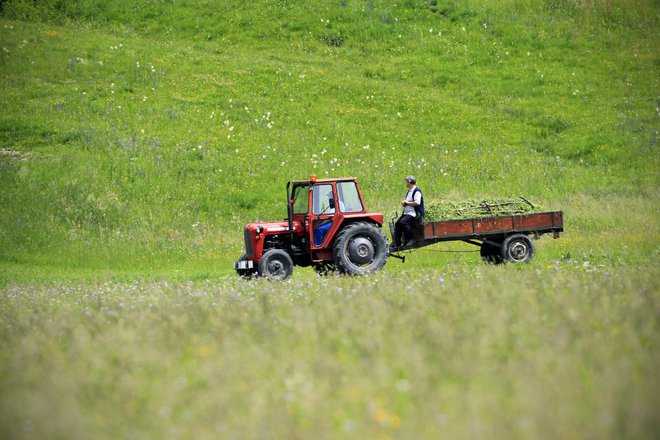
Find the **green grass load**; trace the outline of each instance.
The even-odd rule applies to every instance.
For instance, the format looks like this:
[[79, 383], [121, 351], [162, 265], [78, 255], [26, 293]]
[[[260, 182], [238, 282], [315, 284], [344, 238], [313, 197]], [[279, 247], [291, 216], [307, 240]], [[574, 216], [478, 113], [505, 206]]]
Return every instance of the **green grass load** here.
[[439, 221], [459, 219], [464, 219], [518, 215], [542, 212], [543, 209], [539, 206], [533, 204], [522, 197], [518, 198], [508, 197], [510, 198], [494, 198], [470, 199], [458, 202], [452, 201], [434, 201], [426, 203], [425, 208], [425, 221]]

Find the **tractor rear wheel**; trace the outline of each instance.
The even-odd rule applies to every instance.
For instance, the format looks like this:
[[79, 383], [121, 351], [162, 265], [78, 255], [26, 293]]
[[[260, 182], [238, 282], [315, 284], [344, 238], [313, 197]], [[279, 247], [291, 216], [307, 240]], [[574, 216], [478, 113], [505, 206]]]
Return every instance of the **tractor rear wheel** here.
[[278, 249], [271, 249], [263, 254], [258, 266], [258, 274], [266, 279], [279, 281], [284, 280], [291, 276], [293, 269], [293, 263], [291, 257], [285, 251]]
[[514, 234], [505, 239], [502, 245], [501, 252], [501, 256], [505, 261], [515, 263], [527, 263], [531, 261], [535, 254], [535, 250], [533, 242], [528, 236], [521, 234]]
[[358, 222], [349, 225], [342, 229], [337, 235], [333, 249], [333, 253], [336, 266], [340, 272], [352, 275], [362, 275], [376, 271], [382, 268], [385, 264], [388, 258], [389, 250], [386, 238], [378, 227], [370, 223]]

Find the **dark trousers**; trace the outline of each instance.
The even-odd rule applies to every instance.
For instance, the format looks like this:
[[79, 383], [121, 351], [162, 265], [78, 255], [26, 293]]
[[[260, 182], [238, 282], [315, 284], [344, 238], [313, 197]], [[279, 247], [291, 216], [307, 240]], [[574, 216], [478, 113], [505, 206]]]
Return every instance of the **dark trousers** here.
[[410, 215], [402, 215], [395, 224], [395, 242], [400, 246], [404, 245], [409, 241], [414, 239], [415, 237], [414, 231], [416, 226], [416, 218]]

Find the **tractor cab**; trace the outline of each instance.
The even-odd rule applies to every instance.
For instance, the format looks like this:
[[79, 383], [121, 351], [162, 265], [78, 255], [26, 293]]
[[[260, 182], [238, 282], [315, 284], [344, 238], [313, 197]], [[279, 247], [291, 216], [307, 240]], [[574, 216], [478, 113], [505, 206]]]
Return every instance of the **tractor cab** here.
[[[290, 275], [293, 265], [304, 266], [314, 266], [320, 273], [331, 270], [350, 271], [361, 273], [372, 269], [364, 269], [372, 265], [381, 266], [388, 251], [385, 238], [380, 230], [383, 222], [382, 214], [368, 213], [356, 178], [318, 179], [313, 174], [309, 180], [292, 181], [287, 184], [287, 219], [280, 222], [254, 223], [246, 225], [244, 232], [246, 252], [234, 265], [239, 275], [248, 276], [256, 273], [271, 278], [285, 278]], [[356, 241], [355, 236], [351, 242], [352, 248], [337, 249], [337, 240], [345, 229], [356, 224], [369, 229], [371, 238]], [[340, 258], [347, 252], [352, 253], [353, 258], [348, 265]], [[269, 263], [274, 271], [279, 271], [277, 276], [269, 276]], [[273, 264], [267, 262], [275, 256]]]

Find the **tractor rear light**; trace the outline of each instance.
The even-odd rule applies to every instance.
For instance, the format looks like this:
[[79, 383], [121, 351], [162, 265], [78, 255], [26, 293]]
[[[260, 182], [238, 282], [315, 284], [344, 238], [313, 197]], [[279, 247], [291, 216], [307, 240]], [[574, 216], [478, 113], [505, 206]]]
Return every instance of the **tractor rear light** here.
[[317, 176], [314, 174], [313, 173], [310, 177], [310, 181], [311, 183], [315, 183], [317, 180]]

